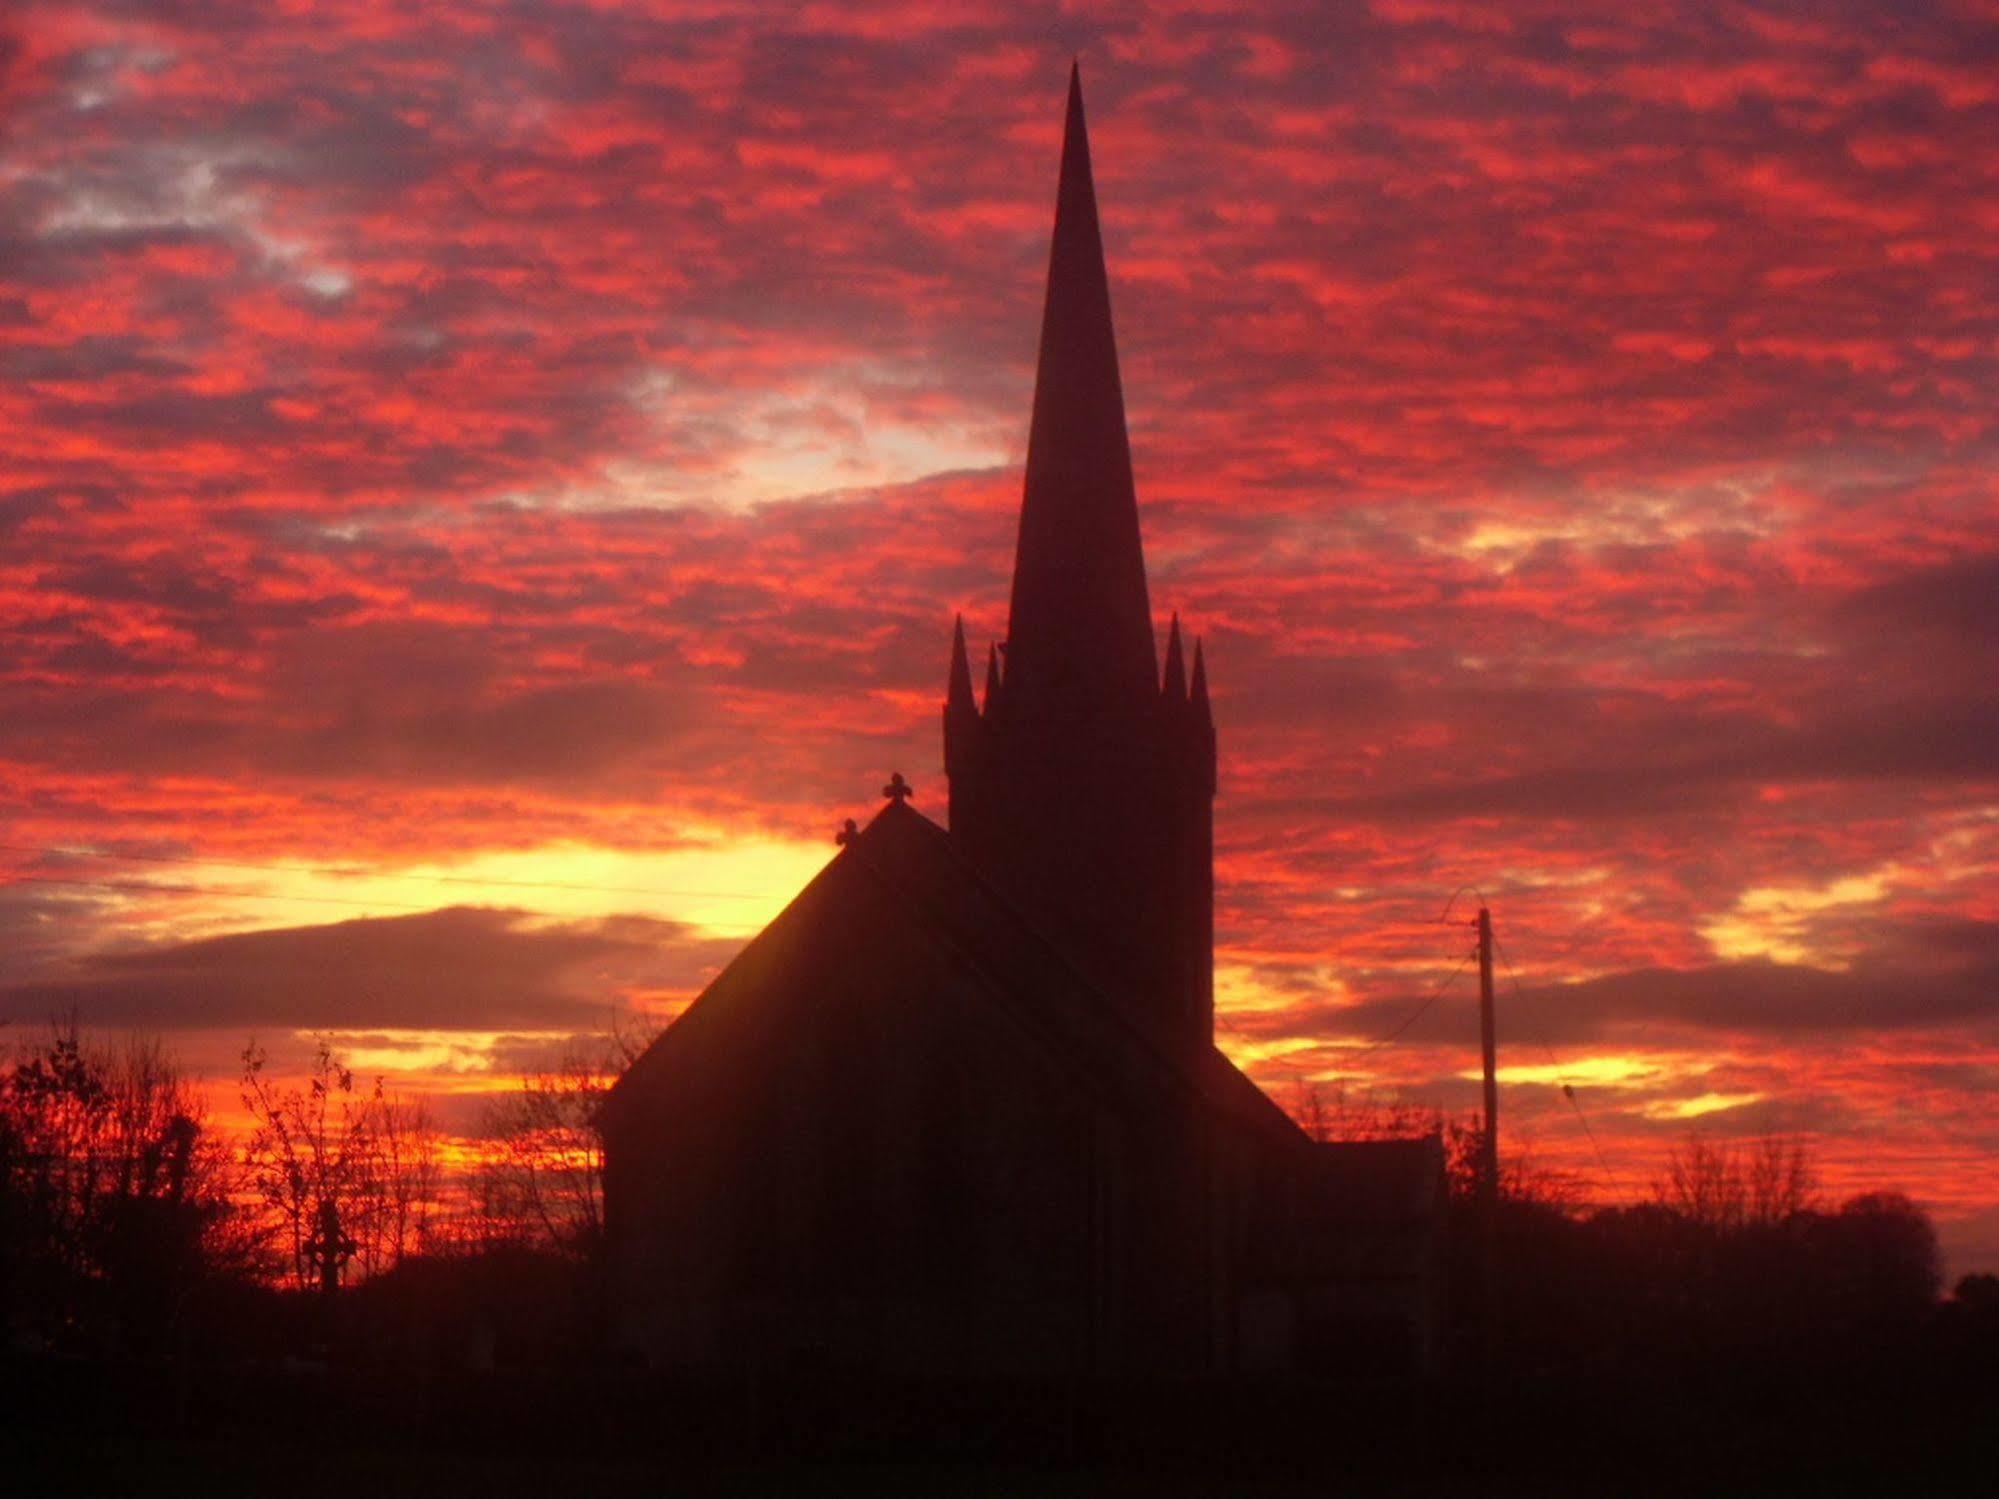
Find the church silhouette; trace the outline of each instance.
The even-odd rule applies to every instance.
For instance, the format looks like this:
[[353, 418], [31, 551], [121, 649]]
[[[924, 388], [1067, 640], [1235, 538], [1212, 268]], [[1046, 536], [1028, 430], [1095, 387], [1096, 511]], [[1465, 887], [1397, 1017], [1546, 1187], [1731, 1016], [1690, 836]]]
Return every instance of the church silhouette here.
[[950, 830], [916, 812], [899, 774], [871, 823], [842, 835], [843, 849], [628, 1070], [601, 1109], [612, 1314], [620, 1342], [656, 1367], [681, 1370], [810, 1368], [921, 1375], [1170, 1374], [1428, 1366], [1435, 1354], [1444, 1171], [1437, 1140], [1317, 1143], [1214, 1047], [1212, 833], [1217, 747], [1201, 646], [1184, 647], [1176, 616], [1159, 666], [1079, 82], [1072, 71], [1007, 637], [988, 654], [980, 700], [960, 620], [952, 642], [943, 724]]

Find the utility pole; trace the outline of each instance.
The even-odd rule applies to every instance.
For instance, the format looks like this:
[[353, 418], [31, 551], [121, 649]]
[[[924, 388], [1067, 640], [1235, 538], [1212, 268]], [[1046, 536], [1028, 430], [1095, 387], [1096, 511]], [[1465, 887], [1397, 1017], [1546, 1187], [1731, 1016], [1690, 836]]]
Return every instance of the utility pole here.
[[1492, 928], [1489, 910], [1482, 904], [1477, 915], [1484, 1119], [1480, 1157], [1479, 1188], [1481, 1207], [1488, 1219], [1496, 1209], [1499, 1186], [1497, 1117], [1496, 1049], [1492, 960], [1493, 956]]
[[1481, 902], [1477, 917], [1484, 1116], [1480, 1145], [1477, 1194], [1479, 1262], [1478, 1332], [1481, 1364], [1489, 1373], [1496, 1363], [1498, 1343], [1498, 1294], [1495, 1247], [1499, 1192], [1495, 1021], [1492, 966], [1493, 946], [1490, 912]]

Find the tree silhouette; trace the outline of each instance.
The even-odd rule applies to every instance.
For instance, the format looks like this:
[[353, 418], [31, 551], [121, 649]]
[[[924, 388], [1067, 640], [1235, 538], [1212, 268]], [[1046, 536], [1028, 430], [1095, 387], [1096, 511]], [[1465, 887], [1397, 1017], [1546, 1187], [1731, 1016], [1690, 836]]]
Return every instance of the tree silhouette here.
[[1773, 1134], [1743, 1145], [1716, 1143], [1694, 1133], [1670, 1154], [1664, 1176], [1653, 1184], [1651, 1199], [1691, 1222], [1716, 1230], [1773, 1226], [1811, 1208], [1816, 1200], [1818, 1169], [1809, 1149], [1802, 1141]]
[[480, 1232], [488, 1242], [544, 1250], [577, 1259], [594, 1259], [601, 1246], [603, 1227], [602, 1189], [603, 1149], [595, 1124], [596, 1108], [630, 1055], [615, 1046], [594, 1061], [572, 1049], [554, 1070], [522, 1076], [519, 1088], [487, 1102], [482, 1130], [493, 1148], [479, 1167], [474, 1184]]
[[321, 1035], [303, 1087], [280, 1088], [269, 1078], [265, 1050], [253, 1041], [242, 1054], [241, 1097], [255, 1125], [244, 1151], [254, 1191], [275, 1225], [287, 1255], [291, 1283], [299, 1289], [336, 1286], [349, 1260], [365, 1275], [381, 1273], [418, 1248], [442, 1180], [435, 1135], [424, 1107], [390, 1095], [379, 1078], [368, 1092], [357, 1091], [353, 1073], [334, 1052], [330, 1038]]
[[204, 1105], [157, 1042], [133, 1036], [117, 1047], [87, 1043], [72, 1019], [19, 1057], [0, 1083], [0, 1271], [6, 1311], [19, 1332], [45, 1342], [91, 1346], [155, 1347], [181, 1318], [192, 1295], [209, 1279], [248, 1272], [256, 1256], [255, 1232], [234, 1203], [237, 1173], [227, 1150], [207, 1129]]

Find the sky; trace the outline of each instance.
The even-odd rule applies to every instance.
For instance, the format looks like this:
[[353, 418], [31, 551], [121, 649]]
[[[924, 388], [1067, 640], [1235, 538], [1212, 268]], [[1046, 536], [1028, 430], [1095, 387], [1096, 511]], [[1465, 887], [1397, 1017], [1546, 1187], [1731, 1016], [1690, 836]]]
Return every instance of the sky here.
[[940, 712], [953, 614], [977, 641], [1002, 636], [1067, 71], [1082, 64], [1155, 605], [1205, 640], [1222, 748], [1217, 828], [1219, 1042], [1281, 1101], [1307, 1085], [1462, 1115], [1478, 1097], [1471, 914], [1486, 899], [1500, 938], [1501, 1117], [1509, 1144], [1603, 1200], [1642, 1194], [1686, 1135], [1810, 1138], [1832, 1194], [1901, 1187], [1937, 1215], [1956, 1270], [1999, 1266], [1999, 6], [1987, 0], [1076, 5], [684, 3], [25, 4], [0, 19], [0, 1012], [22, 1038], [56, 1015], [162, 1035], [228, 1106], [246, 1040], [298, 1059], [315, 1031], [471, 1131], [482, 1095], [625, 1015], [671, 1016], [835, 851], [831, 834], [900, 769], [942, 819]]

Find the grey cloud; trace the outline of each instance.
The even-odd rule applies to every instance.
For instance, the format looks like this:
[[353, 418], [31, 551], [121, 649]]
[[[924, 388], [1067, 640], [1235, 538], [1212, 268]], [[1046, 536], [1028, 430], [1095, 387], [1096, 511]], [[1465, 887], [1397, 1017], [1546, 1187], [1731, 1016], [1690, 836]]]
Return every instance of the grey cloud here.
[[[1327, 818], [1424, 820], [1493, 815], [1597, 819], [1656, 815], [1707, 808], [1733, 801], [1761, 782], [1819, 781], [1999, 781], [1999, 691], [1986, 701], [1884, 702], [1868, 712], [1831, 716], [1790, 731], [1759, 725], [1742, 730], [1743, 744], [1696, 754], [1661, 752], [1651, 745], [1622, 753], [1600, 744], [1590, 758], [1494, 777], [1405, 786], [1376, 794], [1319, 802], [1313, 811]], [[1674, 742], [1670, 720], [1662, 720], [1659, 741]], [[1697, 717], [1689, 713], [1684, 728], [1699, 732]]]
[[[1556, 1045], [1617, 1041], [1674, 1044], [1695, 1036], [1752, 1035], [1773, 1039], [1999, 1027], [1999, 921], [1882, 917], [1849, 929], [1865, 946], [1845, 969], [1751, 959], [1684, 968], [1635, 968], [1506, 994], [1507, 1025], [1521, 1035]], [[1306, 1004], [1232, 1022], [1244, 1031], [1326, 1035], [1370, 1043], [1397, 1031], [1416, 1011], [1425, 995], [1407, 991], [1347, 1005]], [[1476, 993], [1463, 974], [1397, 1042], [1409, 1045], [1476, 1036]], [[1274, 970], [1261, 977], [1304, 996], [1317, 989], [1317, 977]]]
[[29, 1025], [73, 1011], [84, 1025], [159, 1030], [277, 1027], [353, 1030], [380, 1028], [589, 1030], [609, 1017], [618, 981], [695, 986], [738, 944], [698, 937], [677, 924], [629, 917], [614, 923], [532, 924], [518, 912], [461, 906], [418, 915], [360, 919], [319, 926], [264, 930], [133, 950], [98, 952], [31, 980], [0, 987], [0, 1018]]

